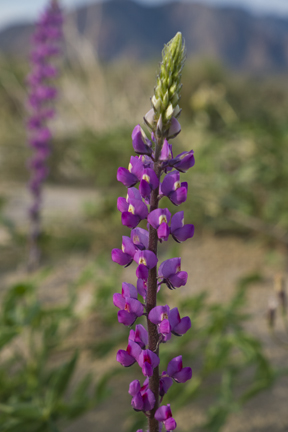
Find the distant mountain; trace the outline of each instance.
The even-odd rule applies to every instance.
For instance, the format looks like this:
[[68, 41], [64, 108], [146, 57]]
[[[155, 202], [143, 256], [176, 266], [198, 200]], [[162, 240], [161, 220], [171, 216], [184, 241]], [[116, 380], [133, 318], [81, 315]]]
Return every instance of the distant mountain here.
[[[129, 0], [111, 0], [82, 7], [67, 15], [66, 23], [67, 27], [76, 22], [78, 30], [90, 40], [100, 59], [108, 61], [125, 56], [138, 59], [158, 58], [164, 43], [171, 39], [177, 31], [181, 31], [185, 38], [188, 56], [194, 56], [217, 59], [230, 68], [258, 73], [282, 72], [288, 70], [288, 20], [274, 17], [256, 17], [241, 9], [224, 7], [211, 7], [199, 4], [174, 2], [158, 6], [144, 6]], [[13, 25], [0, 32], [0, 51], [13, 55], [27, 55], [29, 50], [29, 39], [33, 30], [32, 25]], [[67, 47], [74, 42], [69, 38]]]

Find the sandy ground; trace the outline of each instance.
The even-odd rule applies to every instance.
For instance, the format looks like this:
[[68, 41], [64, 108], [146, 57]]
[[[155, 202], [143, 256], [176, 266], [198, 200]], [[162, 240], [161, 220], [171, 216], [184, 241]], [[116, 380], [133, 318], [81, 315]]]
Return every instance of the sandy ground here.
[[[225, 302], [232, 296], [236, 281], [248, 273], [261, 271], [265, 281], [249, 288], [249, 311], [253, 317], [249, 324], [249, 330], [263, 342], [266, 353], [273, 362], [283, 365], [287, 365], [288, 352], [278, 346], [269, 336], [265, 320], [268, 300], [272, 292], [274, 274], [285, 269], [286, 261], [285, 255], [282, 250], [272, 250], [255, 238], [243, 239], [236, 237], [223, 237], [215, 236], [210, 233], [200, 233], [197, 229], [194, 238], [181, 247], [182, 269], [188, 271], [190, 281], [185, 288], [177, 291], [177, 295], [184, 296], [200, 292], [204, 289], [209, 291], [212, 299]], [[242, 412], [233, 415], [222, 432], [288, 432], [288, 377], [278, 382], [272, 390], [264, 392], [248, 403]], [[127, 428], [125, 414], [130, 403], [130, 397], [127, 392], [129, 380], [122, 376], [120, 380], [115, 380], [114, 391], [110, 399], [65, 429], [65, 432], [125, 432]], [[87, 200], [97, 199], [97, 193], [93, 191], [84, 191], [49, 187], [46, 194], [46, 204], [48, 208], [44, 215], [44, 221], [48, 223], [56, 218], [74, 218], [80, 222], [83, 215], [83, 206]], [[75, 256], [71, 255], [55, 269], [53, 278], [58, 279], [58, 285], [75, 280], [87, 263], [87, 257]], [[13, 219], [14, 223], [22, 225], [28, 198], [24, 189], [12, 188], [5, 210], [5, 216]], [[196, 404], [177, 413], [178, 432], [193, 432], [193, 427], [203, 420], [207, 406]], [[92, 364], [84, 355], [82, 361], [83, 369], [92, 367], [103, 373], [115, 364], [115, 353], [105, 363], [97, 361]], [[79, 308], [84, 307], [89, 301], [89, 293], [85, 292], [79, 302]], [[16, 276], [10, 273], [1, 275], [6, 284]], [[125, 280], [133, 282], [131, 270], [127, 270]], [[3, 229], [0, 233], [0, 245], [7, 234]], [[55, 285], [52, 278], [49, 282], [51, 286]], [[49, 295], [54, 295], [52, 290]]]

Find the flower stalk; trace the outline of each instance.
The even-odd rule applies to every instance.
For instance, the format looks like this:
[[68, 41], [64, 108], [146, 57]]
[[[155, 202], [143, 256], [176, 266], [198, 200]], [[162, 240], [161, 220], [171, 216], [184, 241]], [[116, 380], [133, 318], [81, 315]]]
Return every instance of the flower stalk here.
[[[158, 244], [167, 241], [171, 237], [179, 243], [193, 237], [195, 227], [191, 224], [184, 225], [184, 213], [180, 211], [171, 216], [169, 209], [159, 207], [159, 201], [166, 196], [176, 207], [186, 200], [188, 184], [180, 181], [180, 172], [184, 173], [195, 164], [193, 151], [184, 152], [174, 158], [171, 144], [168, 141], [180, 133], [181, 127], [177, 119], [181, 111], [179, 107], [181, 84], [181, 74], [185, 59], [185, 51], [181, 33], [177, 33], [175, 37], [164, 47], [163, 56], [154, 96], [151, 99], [152, 109], [143, 117], [151, 136], [150, 141], [139, 124], [132, 131], [132, 144], [137, 156], [132, 156], [128, 168], [120, 167], [117, 172], [117, 180], [123, 183], [128, 189], [126, 198], [118, 198], [117, 207], [121, 214], [122, 225], [131, 228], [131, 236], [122, 236], [122, 249], [112, 249], [112, 260], [117, 263], [126, 267], [134, 261], [139, 265], [136, 270], [137, 286], [123, 282], [121, 293], [114, 294], [113, 299], [114, 305], [119, 308], [117, 321], [130, 327], [142, 316], [146, 316], [147, 331], [140, 323], [129, 333], [127, 350], [118, 350], [117, 361], [126, 368], [137, 362], [146, 378], [142, 386], [138, 380], [131, 382], [128, 393], [132, 396], [131, 404], [134, 410], [143, 412], [148, 419], [149, 432], [159, 432], [164, 424], [167, 431], [175, 430], [177, 425], [172, 415], [170, 404], [159, 406], [174, 381], [184, 383], [192, 377], [191, 367], [183, 367], [181, 355], [171, 360], [166, 371], [159, 372], [159, 349], [162, 343], [169, 341], [173, 334], [179, 336], [185, 334], [191, 326], [190, 317], [181, 318], [177, 308], [170, 309], [169, 305], [157, 305], [157, 293], [164, 283], [171, 290], [185, 285], [187, 281], [187, 273], [181, 270], [181, 258], [172, 258], [161, 263], [157, 272], [158, 254]], [[148, 230], [138, 227], [139, 223], [147, 218]], [[138, 301], [138, 296], [143, 296], [143, 302]], [[139, 190], [135, 187], [139, 182]]]
[[28, 166], [30, 173], [29, 190], [32, 196], [32, 202], [29, 212], [30, 223], [31, 227], [30, 231], [28, 267], [31, 270], [37, 267], [40, 259], [39, 238], [41, 231], [41, 220], [42, 186], [48, 174], [47, 161], [51, 151], [51, 142], [52, 136], [48, 124], [49, 120], [55, 115], [53, 104], [57, 96], [57, 91], [53, 83], [58, 74], [57, 68], [52, 63], [53, 58], [57, 57], [60, 53], [59, 44], [62, 38], [62, 24], [63, 20], [61, 11], [57, 0], [51, 0], [46, 9], [37, 22], [35, 31], [32, 39], [33, 45], [31, 56], [31, 72], [27, 78], [29, 89], [29, 94], [28, 103], [30, 111], [30, 117], [27, 125], [28, 133], [28, 141], [33, 153]]

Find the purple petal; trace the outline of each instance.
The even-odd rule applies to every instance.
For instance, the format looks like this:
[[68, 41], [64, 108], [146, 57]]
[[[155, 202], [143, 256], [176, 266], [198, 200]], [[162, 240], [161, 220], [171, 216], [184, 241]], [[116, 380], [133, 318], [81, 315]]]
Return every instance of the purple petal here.
[[128, 211], [129, 204], [127, 202], [125, 198], [121, 197], [120, 196], [117, 200], [117, 209], [122, 213]]
[[186, 285], [188, 276], [187, 272], [183, 271], [181, 271], [176, 274], [170, 276], [169, 279], [173, 287], [178, 288], [182, 286]]
[[139, 391], [132, 399], [131, 404], [134, 410], [138, 411], [142, 411], [143, 409], [144, 404], [143, 403], [143, 399]]
[[131, 396], [135, 396], [136, 394], [140, 392], [141, 386], [139, 380], [135, 380], [130, 383], [128, 392]]
[[128, 355], [129, 353], [137, 362], [142, 350], [139, 344], [134, 341], [129, 339], [129, 340], [126, 351], [127, 351]]
[[149, 239], [149, 234], [147, 230], [143, 229], [138, 227], [138, 228], [133, 229], [131, 232], [131, 238], [133, 242], [133, 244], [141, 250], [148, 249]]
[[128, 201], [131, 202], [129, 201], [133, 199], [140, 200], [141, 200], [141, 195], [137, 188], [131, 187], [133, 188], [129, 188], [127, 192], [128, 197]]
[[158, 260], [156, 256], [152, 251], [146, 250], [142, 251], [138, 250], [135, 254], [134, 256], [134, 260], [139, 264], [143, 264], [149, 269], [150, 269], [154, 268], [157, 264]]
[[167, 140], [165, 139], [162, 147], [159, 159], [163, 161], [165, 161], [173, 158], [172, 148], [172, 144], [169, 144]]
[[143, 264], [141, 264], [137, 267], [136, 271], [136, 275], [138, 279], [147, 280], [148, 278], [149, 271], [147, 267]]
[[157, 230], [157, 235], [160, 240], [162, 240], [167, 241], [169, 237], [170, 231], [170, 229], [167, 223], [162, 223]]
[[191, 327], [191, 321], [189, 317], [187, 316], [185, 317], [183, 317], [178, 325], [173, 328], [173, 330], [172, 330], [175, 335], [182, 335], [186, 333]]
[[167, 377], [161, 377], [159, 383], [159, 393], [162, 398], [168, 391], [171, 386], [172, 386], [173, 382], [172, 378], [165, 376]]
[[134, 285], [131, 284], [126, 282], [123, 282], [122, 285], [122, 296], [125, 297], [129, 297], [137, 299], [137, 291]]
[[136, 248], [132, 241], [129, 237], [125, 236], [123, 236], [122, 239], [122, 250], [125, 254], [129, 254], [132, 258], [133, 257], [136, 251]]
[[154, 170], [150, 168], [145, 168], [142, 174], [142, 180], [146, 180], [149, 184], [152, 190], [156, 189], [159, 185], [159, 180]]
[[146, 329], [140, 324], [137, 324], [135, 328], [134, 340], [141, 348], [145, 348], [146, 345], [148, 345], [148, 334]]
[[177, 373], [175, 373], [173, 377], [176, 382], [179, 383], [184, 383], [192, 378], [192, 370], [190, 367], [186, 367]]
[[143, 164], [139, 158], [134, 156], [131, 156], [129, 166], [129, 171], [136, 176], [138, 180], [141, 180], [142, 175], [144, 168]]
[[118, 322], [123, 324], [127, 326], [131, 326], [135, 321], [137, 318], [137, 316], [135, 314], [127, 312], [126, 310], [122, 310], [118, 311]]
[[151, 192], [151, 188], [149, 184], [146, 180], [142, 179], [140, 182], [139, 186], [139, 190], [143, 198], [148, 198], [150, 196]]
[[147, 155], [151, 155], [152, 152], [151, 143], [145, 136], [143, 131], [139, 124], [134, 129], [132, 133], [132, 144], [135, 152], [142, 155], [146, 154]]
[[111, 255], [112, 260], [122, 266], [127, 266], [133, 261], [133, 257], [130, 257], [132, 256], [125, 253], [120, 249], [113, 249]]
[[171, 377], [173, 378], [175, 374], [181, 371], [183, 367], [182, 356], [181, 354], [180, 356], [173, 358], [169, 363], [167, 369], [167, 374]]
[[117, 293], [116, 292], [113, 296], [113, 304], [120, 309], [124, 309], [125, 305], [125, 300], [121, 294]]
[[169, 223], [171, 216], [171, 214], [167, 208], [163, 209], [158, 209], [154, 210], [148, 215], [147, 219], [149, 223], [150, 224], [156, 229], [163, 223]]
[[121, 219], [122, 224], [130, 228], [135, 228], [139, 223], [141, 219], [140, 218], [138, 215], [135, 215], [130, 212], [126, 211], [125, 210], [122, 214]]
[[181, 126], [177, 119], [174, 117], [172, 117], [171, 120], [171, 125], [170, 127], [167, 135], [167, 139], [171, 139], [176, 137], [181, 131]]
[[174, 258], [163, 261], [159, 267], [158, 273], [160, 277], [168, 278], [176, 273], [181, 270], [181, 258], [180, 257]]
[[166, 335], [164, 334], [169, 334], [171, 330], [170, 324], [168, 319], [163, 319], [165, 320], [162, 320], [159, 326], [159, 330], [158, 328], [159, 333], [163, 334]]
[[182, 182], [184, 183], [181, 183], [181, 187], [178, 188], [173, 192], [169, 194], [169, 198], [172, 203], [177, 206], [181, 204], [186, 201], [187, 197], [187, 193], [188, 185], [186, 182]]
[[147, 294], [147, 282], [145, 280], [138, 278], [137, 283], [137, 290], [140, 295], [145, 299]]
[[192, 150], [188, 152], [184, 152], [176, 156], [176, 158], [169, 164], [178, 170], [182, 172], [186, 172], [189, 168], [193, 167], [195, 163], [194, 154], [193, 150]]
[[184, 211], [180, 211], [176, 213], [172, 216], [171, 223], [171, 233], [173, 234], [174, 231], [178, 229], [183, 227], [184, 225]]
[[165, 422], [164, 420], [164, 425], [167, 431], [167, 432], [173, 430], [175, 430], [177, 426], [177, 424], [173, 417], [168, 418]]
[[153, 393], [150, 389], [147, 389], [145, 393], [142, 395], [143, 401], [143, 411], [149, 411], [153, 409], [155, 405], [155, 397]]
[[133, 298], [126, 297], [126, 299], [125, 310], [126, 310], [131, 313], [136, 315], [138, 317], [142, 316], [144, 311], [144, 307], [143, 306], [137, 299]]
[[194, 225], [192, 224], [187, 224], [180, 228], [176, 229], [172, 234], [172, 235], [178, 242], [182, 242], [187, 240], [188, 238], [192, 238], [194, 234]]
[[149, 313], [148, 318], [150, 321], [156, 325], [160, 324], [163, 319], [168, 319], [169, 317], [169, 315], [170, 309], [168, 305], [164, 306], [157, 306], [152, 309]]
[[171, 173], [167, 174], [164, 178], [162, 183], [161, 184], [161, 193], [167, 196], [174, 190], [175, 190], [175, 183], [179, 182], [180, 180], [180, 175], [178, 171], [172, 171]]
[[136, 175], [130, 172], [129, 171], [129, 170], [123, 167], [119, 167], [117, 171], [117, 180], [127, 187], [128, 188], [129, 188], [135, 185], [139, 180]]
[[169, 320], [171, 327], [172, 330], [170, 331], [173, 331], [175, 327], [179, 324], [181, 320], [179, 312], [177, 307], [176, 307], [172, 309], [171, 308], [169, 315]]
[[126, 351], [122, 350], [120, 350], [117, 352], [116, 359], [121, 365], [125, 367], [129, 367], [135, 363], [136, 361], [136, 360], [133, 356], [129, 355]]
[[170, 408], [170, 404], [169, 403], [166, 407], [165, 405], [158, 408], [155, 414], [155, 419], [161, 422], [165, 421], [166, 420], [171, 417], [172, 417], [172, 413]]

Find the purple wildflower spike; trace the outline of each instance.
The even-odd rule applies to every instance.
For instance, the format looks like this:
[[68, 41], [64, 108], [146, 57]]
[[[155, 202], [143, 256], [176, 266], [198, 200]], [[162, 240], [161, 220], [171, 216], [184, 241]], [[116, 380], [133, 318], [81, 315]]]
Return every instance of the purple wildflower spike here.
[[188, 186], [187, 182], [180, 182], [180, 175], [178, 171], [173, 171], [167, 174], [164, 179], [161, 185], [161, 194], [167, 196], [173, 204], [177, 206], [186, 201], [187, 195]]
[[181, 258], [173, 258], [165, 261], [161, 263], [159, 267], [158, 274], [162, 279], [159, 283], [159, 285], [165, 282], [169, 289], [179, 288], [180, 287], [186, 285], [188, 276], [187, 272], [181, 270]]
[[27, 82], [29, 86], [28, 103], [30, 111], [30, 118], [27, 123], [28, 137], [29, 144], [33, 150], [34, 153], [28, 166], [31, 173], [29, 184], [29, 188], [33, 199], [29, 212], [31, 222], [29, 268], [32, 269], [39, 265], [40, 253], [38, 245], [38, 240], [40, 233], [40, 218], [42, 187], [44, 181], [48, 174], [47, 160], [51, 151], [51, 141], [52, 135], [47, 125], [47, 121], [54, 115], [54, 109], [48, 106], [57, 96], [57, 90], [53, 85], [52, 80], [57, 76], [58, 71], [51, 63], [54, 57], [60, 54], [59, 45], [62, 38], [62, 24], [63, 20], [61, 11], [56, 0], [51, 0], [47, 8], [38, 20], [32, 41], [33, 46], [30, 58], [31, 58], [32, 71], [27, 78]]
[[192, 238], [194, 234], [194, 225], [190, 224], [188, 224], [184, 225], [184, 213], [185, 212], [181, 211], [173, 215], [171, 222], [171, 232], [173, 239], [179, 243], [185, 241], [189, 238]]
[[188, 367], [183, 368], [182, 355], [181, 355], [177, 357], [176, 357], [169, 362], [167, 369], [167, 374], [172, 378], [178, 383], [184, 383], [192, 378], [192, 368]]
[[175, 430], [177, 426], [176, 422], [172, 416], [171, 408], [169, 403], [167, 406], [162, 406], [156, 410], [155, 417], [158, 421], [164, 422], [163, 423], [167, 431]]
[[[118, 350], [117, 359], [126, 368], [137, 362], [146, 378], [142, 386], [137, 379], [129, 385], [129, 392], [132, 397], [131, 406], [137, 411], [143, 411], [148, 418], [150, 432], [160, 432], [164, 423], [167, 432], [176, 429], [176, 424], [171, 412], [170, 405], [158, 407], [173, 382], [173, 378], [177, 382], [184, 382], [191, 378], [191, 368], [183, 368], [181, 356], [176, 357], [168, 364], [168, 370], [159, 375], [159, 346], [171, 339], [171, 334], [181, 336], [192, 326], [189, 316], [181, 319], [177, 308], [170, 309], [169, 305], [157, 306], [157, 293], [164, 282], [171, 289], [185, 285], [187, 281], [187, 273], [181, 270], [181, 258], [172, 258], [160, 264], [157, 276], [157, 253], [158, 243], [169, 239], [170, 232], [177, 242], [181, 242], [193, 236], [194, 228], [192, 224], [184, 225], [184, 212], [178, 212], [173, 216], [169, 227], [171, 215], [168, 209], [159, 209], [159, 200], [166, 195], [174, 205], [178, 206], [187, 199], [187, 183], [180, 181], [180, 172], [186, 172], [194, 163], [193, 151], [182, 153], [174, 158], [170, 139], [176, 136], [182, 129], [177, 119], [182, 111], [178, 105], [180, 97], [180, 79], [185, 56], [181, 33], [177, 34], [163, 49], [163, 59], [154, 94], [151, 99], [152, 109], [145, 115], [144, 120], [152, 135], [148, 138], [138, 124], [132, 132], [132, 141], [133, 147], [138, 156], [131, 157], [128, 169], [119, 167], [116, 178], [128, 187], [126, 198], [120, 197], [117, 201], [117, 208], [121, 213], [122, 224], [131, 228], [131, 236], [122, 238], [122, 249], [112, 249], [112, 260], [124, 266], [129, 265], [133, 259], [138, 265], [136, 270], [137, 288], [129, 284], [122, 286], [122, 293], [113, 295], [113, 302], [119, 308], [118, 321], [126, 325], [132, 325], [138, 316], [145, 315], [147, 322], [148, 332], [140, 323], [130, 330], [127, 350]], [[146, 218], [148, 231], [136, 226]], [[138, 293], [144, 298], [145, 306], [137, 300]], [[166, 174], [161, 184], [161, 175]], [[139, 183], [139, 190], [134, 186]]]

